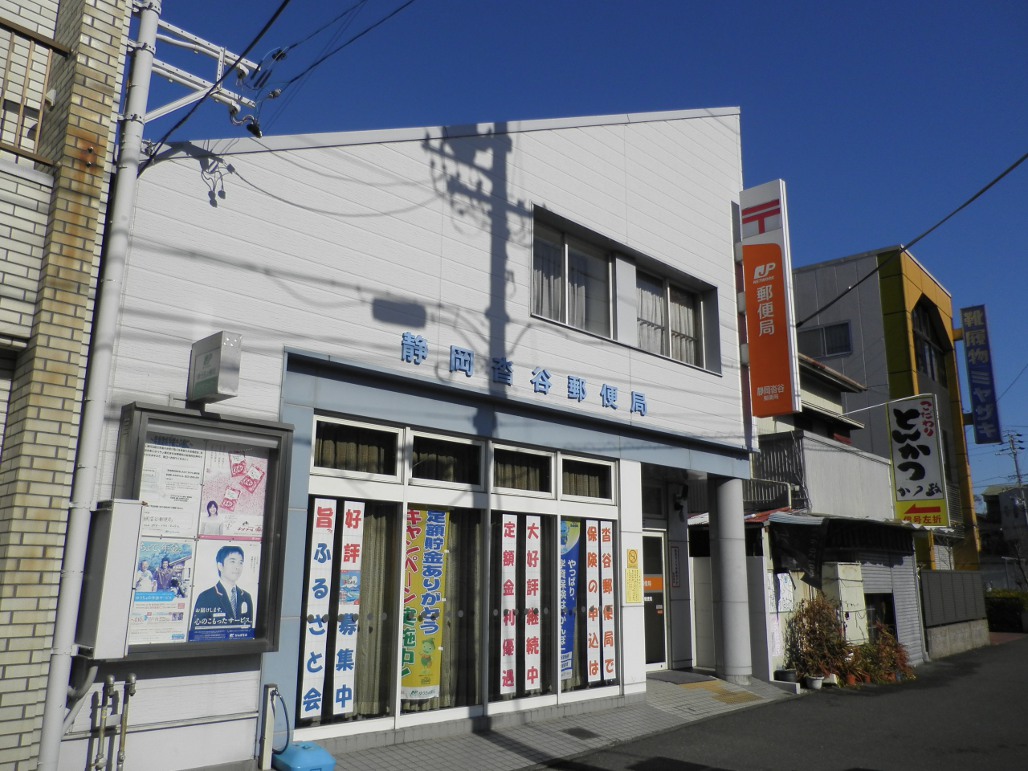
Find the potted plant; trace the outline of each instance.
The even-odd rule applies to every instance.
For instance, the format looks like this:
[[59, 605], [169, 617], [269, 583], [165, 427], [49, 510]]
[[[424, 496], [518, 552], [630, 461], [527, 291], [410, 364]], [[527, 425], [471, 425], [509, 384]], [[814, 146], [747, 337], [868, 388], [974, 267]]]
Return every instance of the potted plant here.
[[809, 679], [808, 687], [819, 688], [825, 675], [842, 673], [849, 652], [845, 638], [837, 604], [818, 593], [812, 598], [803, 601], [788, 623], [786, 644], [787, 650], [786, 664], [790, 667], [794, 667], [799, 675]]
[[915, 677], [913, 670], [909, 663], [909, 658], [905, 648], [892, 633], [890, 629], [880, 622], [876, 622], [874, 628], [874, 640], [873, 644], [876, 650], [881, 676], [888, 681], [894, 681], [904, 679], [911, 679]]

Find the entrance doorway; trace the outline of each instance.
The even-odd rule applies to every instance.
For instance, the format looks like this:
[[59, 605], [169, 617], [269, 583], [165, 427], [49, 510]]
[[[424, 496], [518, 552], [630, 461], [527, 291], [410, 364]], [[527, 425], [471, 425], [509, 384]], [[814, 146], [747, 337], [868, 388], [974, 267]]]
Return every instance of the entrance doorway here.
[[643, 533], [643, 575], [645, 650], [647, 670], [660, 670], [667, 669], [667, 610], [668, 606], [665, 589], [665, 536], [661, 533]]

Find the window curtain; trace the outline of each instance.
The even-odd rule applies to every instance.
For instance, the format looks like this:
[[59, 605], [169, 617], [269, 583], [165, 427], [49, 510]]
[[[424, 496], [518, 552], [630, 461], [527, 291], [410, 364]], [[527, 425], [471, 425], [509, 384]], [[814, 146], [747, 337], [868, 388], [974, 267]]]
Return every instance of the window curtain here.
[[563, 494], [607, 499], [611, 498], [610, 481], [610, 470], [607, 466], [564, 460], [562, 467], [562, 490]]
[[667, 326], [665, 307], [665, 295], [663, 283], [642, 274], [637, 274], [637, 308], [638, 330], [638, 347], [643, 350], [658, 354], [665, 354], [667, 350], [665, 339]]
[[671, 286], [670, 296], [671, 357], [682, 362], [702, 366], [702, 360], [700, 342], [699, 303], [697, 295]]
[[376, 431], [353, 426], [323, 422], [319, 422], [317, 426], [314, 464], [320, 467], [368, 473], [391, 475], [396, 474], [396, 435], [392, 433]]
[[498, 487], [535, 491], [551, 491], [549, 475], [550, 461], [549, 456], [537, 456], [510, 451], [496, 450], [494, 454], [494, 484]]
[[567, 324], [602, 336], [609, 336], [610, 324], [609, 266], [606, 259], [569, 245], [568, 252], [568, 313]]
[[532, 300], [532, 310], [534, 314], [554, 320], [561, 321], [563, 316], [563, 245], [561, 235], [536, 225], [534, 244]]
[[381, 716], [390, 713], [395, 680], [392, 671], [394, 645], [399, 633], [399, 626], [395, 611], [398, 586], [399, 567], [396, 558], [396, 536], [400, 513], [397, 504], [367, 504], [365, 512], [357, 657], [354, 692], [355, 702], [354, 718]]
[[461, 444], [416, 437], [414, 441], [414, 451], [412, 476], [416, 478], [468, 484], [480, 484], [480, 449], [477, 445]]

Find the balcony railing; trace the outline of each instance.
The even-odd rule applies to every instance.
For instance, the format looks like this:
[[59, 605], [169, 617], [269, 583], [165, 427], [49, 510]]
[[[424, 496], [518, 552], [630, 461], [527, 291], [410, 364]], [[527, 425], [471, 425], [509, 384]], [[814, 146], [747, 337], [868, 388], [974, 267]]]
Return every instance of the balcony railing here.
[[[791, 504], [782, 502], [781, 485], [788, 486], [792, 508], [822, 514], [862, 518], [891, 519], [893, 510], [891, 478], [888, 460], [856, 449], [836, 441], [801, 431], [793, 431], [760, 436], [760, 453], [754, 456], [752, 464], [754, 483], [744, 488], [744, 505], [748, 511], [767, 510]], [[774, 494], [774, 484], [761, 489], [760, 480], [778, 484], [778, 493]]]
[[65, 55], [68, 51], [54, 41], [0, 18], [0, 150], [43, 163], [50, 163], [38, 153], [41, 132], [47, 108], [51, 74], [55, 54]]

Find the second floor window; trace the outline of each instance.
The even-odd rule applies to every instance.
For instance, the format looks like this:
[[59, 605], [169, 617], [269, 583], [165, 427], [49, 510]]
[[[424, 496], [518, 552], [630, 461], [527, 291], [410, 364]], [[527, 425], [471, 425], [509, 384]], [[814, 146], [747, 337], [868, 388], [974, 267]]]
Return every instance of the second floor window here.
[[697, 294], [671, 284], [665, 280], [640, 272], [637, 275], [637, 298], [638, 342], [639, 348], [697, 366], [703, 366], [701, 340], [700, 299]]
[[919, 303], [912, 312], [912, 318], [915, 352], [915, 361], [917, 370], [941, 385], [947, 385], [945, 354], [946, 350], [932, 318], [932, 311], [923, 303]]
[[850, 329], [848, 321], [811, 329], [798, 331], [798, 346], [800, 352], [816, 359], [839, 355], [844, 355], [852, 352]]
[[611, 297], [610, 258], [602, 250], [553, 229], [536, 224], [533, 265], [533, 314], [605, 337], [611, 337]]

